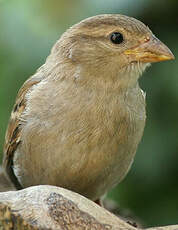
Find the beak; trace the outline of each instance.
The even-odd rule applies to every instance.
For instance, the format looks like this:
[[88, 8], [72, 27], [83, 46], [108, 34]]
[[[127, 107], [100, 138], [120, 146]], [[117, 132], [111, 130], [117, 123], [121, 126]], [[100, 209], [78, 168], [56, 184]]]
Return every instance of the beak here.
[[134, 61], [138, 61], [146, 63], [158, 62], [163, 61], [175, 59], [174, 55], [172, 53], [169, 48], [165, 45], [158, 39], [153, 35], [151, 38], [146, 38], [143, 43], [142, 43], [138, 46], [131, 49], [125, 51], [125, 54], [131, 56]]

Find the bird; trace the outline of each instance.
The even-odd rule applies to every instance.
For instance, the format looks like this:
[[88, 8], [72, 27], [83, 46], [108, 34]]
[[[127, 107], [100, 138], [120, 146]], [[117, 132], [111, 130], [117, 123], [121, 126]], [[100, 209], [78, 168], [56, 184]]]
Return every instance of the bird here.
[[145, 101], [145, 94], [139, 86], [139, 78], [147, 67], [152, 63], [174, 59], [174, 56], [168, 47], [158, 39], [146, 25], [137, 19], [128, 16], [117, 14], [105, 14], [94, 16], [83, 20], [69, 28], [54, 45], [44, 64], [23, 85], [19, 91], [13, 108], [5, 137], [4, 152], [2, 167], [16, 188], [21, 189], [31, 186], [44, 184], [58, 186], [74, 191], [96, 202], [112, 188], [122, 181], [130, 169], [139, 143], [142, 137], [146, 120]]

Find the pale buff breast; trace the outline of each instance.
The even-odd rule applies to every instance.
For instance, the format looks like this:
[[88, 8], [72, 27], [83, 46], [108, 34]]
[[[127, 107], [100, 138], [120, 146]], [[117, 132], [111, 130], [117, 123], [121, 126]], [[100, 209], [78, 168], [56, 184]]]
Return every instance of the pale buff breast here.
[[[123, 95], [102, 97], [83, 94], [83, 98], [77, 98], [76, 92], [69, 98], [61, 101], [56, 105], [55, 99], [57, 92], [53, 89], [54, 99], [52, 96], [50, 105], [43, 104], [43, 100], [41, 100], [40, 108], [30, 108], [30, 104], [23, 119], [27, 120], [23, 128], [22, 139], [21, 143], [15, 153], [14, 160], [14, 172], [23, 187], [40, 184], [49, 184], [64, 187], [77, 192], [93, 200], [97, 199], [109, 189], [122, 180], [128, 171], [132, 162], [143, 132], [145, 120], [145, 105], [144, 98], [139, 87], [137, 86]], [[35, 95], [32, 95], [31, 100], [34, 100]], [[71, 100], [66, 106], [66, 100]], [[47, 95], [41, 95], [41, 99]], [[94, 108], [93, 104], [98, 104]], [[55, 103], [55, 108], [52, 107]]]

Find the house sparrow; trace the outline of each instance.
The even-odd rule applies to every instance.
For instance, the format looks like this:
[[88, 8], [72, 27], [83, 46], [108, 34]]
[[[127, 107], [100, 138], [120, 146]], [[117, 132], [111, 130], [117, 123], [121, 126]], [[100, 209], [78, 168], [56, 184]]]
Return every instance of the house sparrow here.
[[34, 185], [46, 184], [63, 187], [81, 194], [95, 201], [123, 179], [127, 173], [133, 161], [136, 150], [143, 133], [145, 122], [145, 97], [143, 91], [139, 88], [138, 80], [144, 70], [150, 63], [173, 59], [174, 57], [170, 50], [159, 40], [155, 37], [148, 27], [141, 22], [133, 18], [118, 14], [114, 15], [99, 15], [84, 20], [68, 29], [55, 44], [45, 64], [39, 68], [35, 74], [25, 82], [18, 94], [11, 116], [5, 139], [3, 166], [15, 186], [19, 189]]

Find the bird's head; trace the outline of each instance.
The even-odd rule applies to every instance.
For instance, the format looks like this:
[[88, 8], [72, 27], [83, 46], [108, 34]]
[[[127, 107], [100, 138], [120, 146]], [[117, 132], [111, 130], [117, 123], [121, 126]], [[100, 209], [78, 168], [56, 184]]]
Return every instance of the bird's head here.
[[73, 26], [64, 33], [61, 38], [56, 44], [51, 52], [61, 55], [77, 66], [80, 66], [81, 70], [84, 69], [91, 75], [96, 77], [109, 78], [117, 79], [126, 76], [133, 79], [133, 83], [137, 80], [139, 76], [150, 63], [173, 59], [175, 58], [166, 45], [163, 44], [160, 40], [155, 37], [149, 28], [140, 21], [130, 17], [116, 14], [117, 15], [100, 15], [88, 18]]

